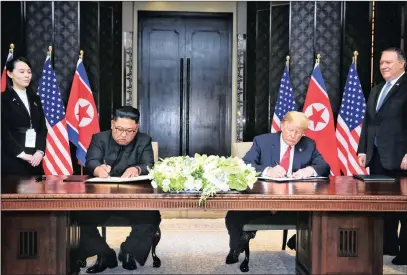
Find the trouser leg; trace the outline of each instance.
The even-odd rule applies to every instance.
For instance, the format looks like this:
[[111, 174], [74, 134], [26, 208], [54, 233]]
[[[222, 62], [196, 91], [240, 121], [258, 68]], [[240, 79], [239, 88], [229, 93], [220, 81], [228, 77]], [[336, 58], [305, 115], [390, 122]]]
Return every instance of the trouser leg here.
[[272, 215], [270, 211], [228, 211], [225, 220], [226, 227], [228, 231], [229, 237], [229, 245], [230, 249], [241, 251], [243, 249], [240, 244], [243, 230], [243, 226], [248, 223], [252, 220], [262, 217]]
[[132, 229], [129, 235], [126, 239], [121, 245], [121, 249], [123, 253], [127, 253], [135, 257], [139, 264], [143, 265], [147, 259], [154, 240], [155, 235], [158, 230], [161, 219], [159, 211], [133, 211], [130, 213], [125, 214], [131, 222]]

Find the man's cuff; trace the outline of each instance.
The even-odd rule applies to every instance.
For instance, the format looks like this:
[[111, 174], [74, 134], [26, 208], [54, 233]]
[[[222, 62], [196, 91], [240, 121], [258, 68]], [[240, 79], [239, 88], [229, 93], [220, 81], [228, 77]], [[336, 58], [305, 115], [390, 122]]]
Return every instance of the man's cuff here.
[[[359, 153], [358, 156], [366, 156], [366, 153]], [[406, 153], [406, 155], [407, 155], [407, 154]]]
[[267, 175], [267, 172], [270, 167], [266, 167], [263, 172], [262, 175], [263, 177]]
[[312, 176], [314, 177], [318, 176], [318, 175], [316, 171], [312, 166], [308, 166], [313, 170], [313, 172]]
[[35, 151], [38, 152], [40, 152], [44, 157], [45, 153], [43, 151], [39, 150]]
[[134, 167], [138, 169], [138, 175], [141, 175], [141, 168], [138, 166], [136, 166]]
[[18, 155], [17, 154], [17, 158], [23, 158], [26, 154], [24, 151], [22, 152]]

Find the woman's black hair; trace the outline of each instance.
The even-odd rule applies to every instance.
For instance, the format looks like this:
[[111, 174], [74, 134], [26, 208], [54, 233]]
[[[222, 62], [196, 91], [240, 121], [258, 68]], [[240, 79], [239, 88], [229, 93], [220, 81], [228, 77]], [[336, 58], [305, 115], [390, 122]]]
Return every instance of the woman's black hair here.
[[[31, 69], [31, 65], [27, 58], [23, 57], [13, 57], [11, 60], [6, 63], [6, 70], [10, 72], [12, 72], [15, 68], [16, 63], [18, 62], [22, 62], [26, 63]], [[12, 79], [7, 75], [6, 80], [6, 86], [7, 88], [11, 88], [13, 85]]]

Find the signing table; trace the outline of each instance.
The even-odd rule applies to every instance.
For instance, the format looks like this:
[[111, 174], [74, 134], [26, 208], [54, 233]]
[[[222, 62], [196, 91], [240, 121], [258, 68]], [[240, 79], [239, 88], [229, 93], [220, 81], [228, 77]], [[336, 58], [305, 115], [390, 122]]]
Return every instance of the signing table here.
[[279, 183], [257, 181], [253, 189], [240, 193], [219, 194], [198, 206], [199, 194], [168, 194], [152, 188], [149, 181], [133, 183], [109, 184], [84, 183], [85, 177], [77, 177], [72, 181], [64, 181], [65, 176], [47, 176], [43, 181], [37, 182], [35, 178], [10, 177], [2, 178], [1, 186], [2, 230], [2, 274], [71, 274], [70, 259], [71, 251], [77, 246], [80, 236], [78, 226], [71, 217], [72, 211], [97, 210], [185, 210], [189, 209], [230, 210], [265, 210], [298, 211], [296, 267], [297, 274], [383, 274], [383, 212], [394, 212], [407, 211], [407, 178], [400, 179], [395, 182], [365, 182], [348, 177], [332, 177], [327, 181]]

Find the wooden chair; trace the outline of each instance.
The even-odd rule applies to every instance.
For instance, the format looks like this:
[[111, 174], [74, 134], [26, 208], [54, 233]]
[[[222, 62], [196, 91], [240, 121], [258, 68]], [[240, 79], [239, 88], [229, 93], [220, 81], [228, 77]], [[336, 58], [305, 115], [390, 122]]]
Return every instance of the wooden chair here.
[[[285, 250], [287, 241], [288, 229], [296, 229], [297, 212], [276, 212], [273, 216], [262, 218], [257, 219], [250, 222], [250, 223], [243, 226], [243, 235], [242, 237], [246, 242], [244, 246], [245, 254], [245, 258], [240, 267], [241, 272], [248, 272], [250, 267], [248, 267], [250, 256], [250, 248], [249, 246], [250, 240], [254, 238], [257, 230], [283, 230], [283, 237], [282, 250]], [[242, 159], [252, 145], [252, 142], [241, 142], [232, 144], [232, 157], [236, 156]]]
[[[118, 218], [112, 218], [107, 221], [107, 223], [101, 226], [102, 236], [105, 241], [106, 241], [106, 226], [121, 227], [126, 227], [131, 225], [125, 220]], [[160, 227], [156, 233], [152, 246], [151, 255], [152, 253], [153, 263], [153, 267], [160, 267], [161, 263], [160, 259], [156, 256], [156, 252], [155, 251], [158, 244], [161, 238], [161, 232]], [[158, 142], [152, 142], [152, 146], [154, 158], [154, 162], [158, 162]]]

